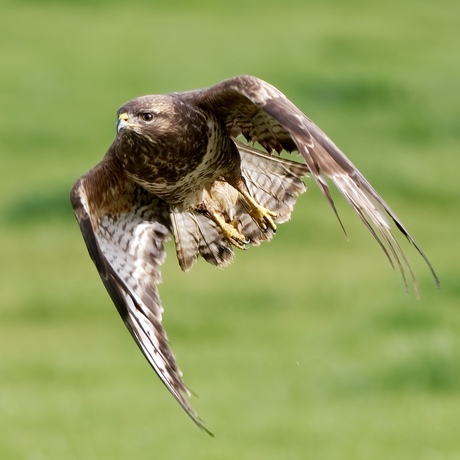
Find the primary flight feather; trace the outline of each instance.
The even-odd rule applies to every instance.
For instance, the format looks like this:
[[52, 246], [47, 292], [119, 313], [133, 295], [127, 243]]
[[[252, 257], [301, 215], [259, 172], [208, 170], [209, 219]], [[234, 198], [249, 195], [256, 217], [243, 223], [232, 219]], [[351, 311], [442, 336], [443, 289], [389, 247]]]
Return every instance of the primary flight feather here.
[[[234, 247], [242, 249], [273, 238], [277, 224], [289, 221], [296, 198], [306, 190], [302, 177], [311, 175], [338, 216], [328, 185], [329, 178], [350, 204], [381, 247], [391, 264], [399, 270], [407, 287], [409, 278], [417, 291], [417, 283], [409, 263], [392, 230], [393, 225], [414, 245], [427, 264], [437, 284], [438, 279], [428, 259], [397, 216], [358, 170], [323, 132], [275, 87], [255, 77], [237, 76], [206, 89], [162, 95], [142, 96], [127, 103], [118, 110], [117, 135], [101, 162], [78, 180], [71, 190], [71, 201], [90, 255], [98, 270], [104, 284], [128, 329], [150, 364], [168, 389], [197, 425], [206, 429], [186, 398], [190, 393], [183, 381], [162, 324], [163, 308], [156, 287], [161, 280], [160, 267], [165, 257], [164, 243], [173, 235], [179, 264], [184, 271], [189, 270], [199, 255], [215, 266], [225, 266], [233, 261]], [[290, 161], [271, 155], [282, 150], [300, 152], [306, 164]], [[240, 136], [267, 149], [267, 154], [236, 139]]]

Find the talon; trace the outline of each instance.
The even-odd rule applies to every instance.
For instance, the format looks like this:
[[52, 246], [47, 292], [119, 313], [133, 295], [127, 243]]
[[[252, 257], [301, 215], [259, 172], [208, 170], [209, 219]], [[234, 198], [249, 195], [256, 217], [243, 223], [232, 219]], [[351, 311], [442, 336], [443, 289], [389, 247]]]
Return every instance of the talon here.
[[277, 228], [273, 218], [276, 218], [277, 214], [254, 202], [255, 203], [251, 203], [251, 209], [248, 211], [252, 218], [254, 219], [261, 229], [265, 231], [269, 226], [275, 233]]
[[237, 230], [233, 225], [229, 224], [225, 224], [224, 226], [221, 226], [222, 233], [233, 245], [240, 249], [244, 250], [249, 242], [242, 233]]
[[263, 206], [257, 203], [246, 190], [238, 188], [238, 190], [244, 198], [247, 204], [246, 208], [248, 213], [254, 220], [260, 228], [265, 232], [269, 226], [276, 233], [276, 225], [274, 219], [277, 215], [276, 213], [269, 210]]
[[212, 218], [220, 228], [224, 237], [233, 245], [242, 250], [246, 249], [246, 245], [251, 242], [238, 230], [238, 226], [239, 222], [235, 219], [228, 223], [224, 220], [218, 215], [214, 212], [209, 212]]

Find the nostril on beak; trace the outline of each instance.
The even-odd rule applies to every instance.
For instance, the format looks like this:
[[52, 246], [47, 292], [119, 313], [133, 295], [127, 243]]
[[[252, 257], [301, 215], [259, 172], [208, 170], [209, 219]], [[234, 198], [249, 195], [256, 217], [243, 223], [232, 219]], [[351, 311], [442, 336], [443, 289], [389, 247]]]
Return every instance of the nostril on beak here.
[[124, 127], [126, 122], [128, 121], [128, 115], [125, 111], [124, 113], [120, 114], [116, 124], [117, 133], [120, 129]]

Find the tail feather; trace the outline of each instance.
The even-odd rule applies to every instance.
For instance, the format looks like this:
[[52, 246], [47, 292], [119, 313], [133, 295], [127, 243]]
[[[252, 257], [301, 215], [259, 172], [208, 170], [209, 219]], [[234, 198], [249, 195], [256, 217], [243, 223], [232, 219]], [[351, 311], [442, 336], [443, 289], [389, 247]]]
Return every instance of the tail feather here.
[[216, 266], [223, 267], [228, 265], [233, 261], [234, 253], [230, 243], [222, 234], [219, 228], [211, 219], [199, 212], [194, 210], [188, 211], [181, 211], [175, 208], [171, 213], [171, 218], [173, 226], [177, 257], [182, 271], [189, 271], [199, 254], [208, 262]]
[[[309, 170], [305, 165], [276, 157], [270, 156], [258, 150], [236, 141], [241, 157], [241, 166], [242, 174], [251, 195], [257, 203], [277, 214], [275, 221], [280, 224], [289, 221], [295, 203], [298, 196], [307, 190], [301, 178], [308, 174]], [[171, 217], [176, 245], [176, 251], [180, 266], [185, 271], [189, 270], [199, 255], [211, 264], [221, 267], [227, 266], [233, 261], [234, 253], [232, 245], [223, 235], [219, 227], [208, 215], [196, 209], [182, 210], [176, 208], [171, 211]], [[227, 222], [232, 222], [251, 244], [257, 246], [263, 241], [270, 241], [274, 235], [274, 231], [270, 228], [262, 230], [247, 212], [243, 198], [236, 195], [234, 190], [227, 182], [217, 181], [209, 193], [209, 197], [215, 210], [219, 212]], [[224, 197], [237, 196], [236, 200], [228, 199], [223, 201]]]

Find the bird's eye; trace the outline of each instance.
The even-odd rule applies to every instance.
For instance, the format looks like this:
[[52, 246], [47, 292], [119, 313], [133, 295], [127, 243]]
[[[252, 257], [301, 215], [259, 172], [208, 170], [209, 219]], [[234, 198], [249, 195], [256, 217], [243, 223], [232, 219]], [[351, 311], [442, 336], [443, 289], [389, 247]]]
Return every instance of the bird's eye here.
[[141, 112], [141, 117], [144, 121], [149, 122], [153, 120], [154, 116], [152, 112], [143, 112], [142, 114]]

